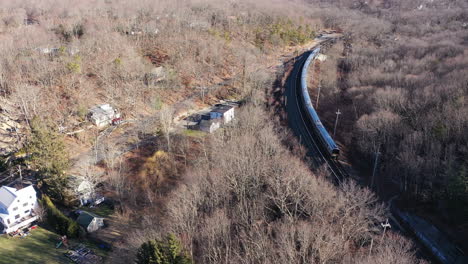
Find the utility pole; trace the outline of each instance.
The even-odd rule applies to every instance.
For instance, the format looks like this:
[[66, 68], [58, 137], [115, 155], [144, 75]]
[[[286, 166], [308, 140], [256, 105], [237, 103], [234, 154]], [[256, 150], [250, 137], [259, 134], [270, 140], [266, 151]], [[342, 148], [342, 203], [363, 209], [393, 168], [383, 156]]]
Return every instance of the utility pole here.
[[384, 229], [382, 237], [382, 242], [385, 234], [386, 228], [391, 228], [391, 226], [388, 221], [388, 217], [386, 220], [386, 221], [385, 225], [384, 223], [381, 223], [381, 225]]
[[21, 165], [18, 165], [19, 176], [20, 182], [21, 184], [23, 181], [22, 176]]
[[318, 109], [319, 101], [320, 94], [321, 90], [321, 85], [319, 82], [318, 88], [318, 92], [316, 102], [316, 107], [314, 108]]
[[205, 94], [205, 87], [201, 87], [202, 101], [203, 105], [204, 104]]
[[371, 188], [373, 187], [374, 183], [374, 179], [377, 171], [378, 159], [380, 154], [381, 154], [379, 150], [380, 150], [380, 145], [379, 143], [377, 150], [375, 154], [374, 166], [371, 180]]
[[336, 131], [336, 130], [338, 123], [339, 116], [341, 113], [339, 109], [338, 110], [336, 113], [336, 118], [334, 128], [333, 136], [335, 137]]

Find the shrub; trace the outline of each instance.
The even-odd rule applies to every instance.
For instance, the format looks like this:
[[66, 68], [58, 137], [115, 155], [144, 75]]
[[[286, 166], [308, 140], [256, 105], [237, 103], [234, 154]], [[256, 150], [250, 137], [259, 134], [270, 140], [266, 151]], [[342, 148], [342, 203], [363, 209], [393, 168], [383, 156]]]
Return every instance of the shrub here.
[[75, 62], [71, 62], [67, 63], [66, 67], [70, 72], [79, 73], [81, 72], [81, 68], [80, 64], [79, 64]]
[[60, 210], [58, 210], [48, 196], [44, 195], [41, 204], [45, 209], [47, 213], [47, 221], [55, 231], [62, 235], [66, 235], [70, 238], [77, 238], [79, 235], [79, 231], [80, 229], [77, 223], [63, 214]]

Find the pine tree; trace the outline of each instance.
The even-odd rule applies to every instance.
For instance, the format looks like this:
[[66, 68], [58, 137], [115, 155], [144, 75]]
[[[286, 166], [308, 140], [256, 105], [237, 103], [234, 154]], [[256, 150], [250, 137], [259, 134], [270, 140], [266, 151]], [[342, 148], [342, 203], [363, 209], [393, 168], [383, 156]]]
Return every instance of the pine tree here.
[[68, 182], [65, 172], [69, 166], [68, 154], [67, 154], [63, 140], [60, 135], [36, 117], [31, 120], [31, 136], [26, 147], [26, 151], [29, 153], [28, 161], [38, 172], [38, 179], [45, 187], [46, 193], [58, 200], [63, 200], [65, 194], [64, 191], [66, 189]]
[[170, 234], [163, 240], [151, 240], [142, 244], [138, 250], [135, 260], [136, 264], [191, 264], [192, 262], [190, 258], [186, 254], [182, 252], [182, 249], [180, 243], [174, 234]]
[[136, 258], [136, 263], [141, 264], [146, 263], [150, 263], [151, 257], [153, 255], [152, 252], [154, 252], [154, 251], [151, 244], [152, 241], [148, 241], [148, 242], [143, 243], [138, 250]]

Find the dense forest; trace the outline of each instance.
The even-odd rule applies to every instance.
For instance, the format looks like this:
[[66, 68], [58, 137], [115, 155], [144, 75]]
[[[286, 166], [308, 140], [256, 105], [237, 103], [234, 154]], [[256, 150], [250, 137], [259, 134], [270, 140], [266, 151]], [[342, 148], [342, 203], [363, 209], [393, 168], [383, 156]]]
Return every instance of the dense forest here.
[[[340, 12], [333, 7], [329, 9], [329, 25], [338, 25], [345, 33], [344, 45], [341, 56], [334, 61], [340, 75], [335, 78], [326, 78], [322, 81], [328, 100], [322, 114], [328, 116], [339, 108], [344, 112], [343, 127], [337, 137], [349, 148], [354, 162], [371, 171], [375, 161], [375, 156], [379, 154], [377, 171], [369, 182], [377, 193], [398, 194], [403, 206], [417, 209], [419, 213], [437, 216], [435, 220], [451, 227], [454, 236], [460, 238], [459, 242], [464, 243], [458, 232], [465, 232], [468, 219], [468, 180], [466, 172], [468, 149], [468, 120], [466, 98], [468, 92], [467, 65], [468, 16], [466, 1], [430, 1], [425, 2], [393, 1], [334, 1]], [[327, 67], [326, 72], [335, 71], [333, 67]]]
[[[390, 217], [389, 205], [384, 202], [392, 197], [399, 206], [425, 216], [444, 227], [447, 232], [467, 234], [468, 210], [468, 105], [467, 47], [468, 41], [468, 7], [466, 1], [344, 0], [249, 0], [227, 1], [205, 0], [113, 0], [97, 1], [22, 0], [0, 3], [0, 120], [15, 120], [17, 129], [8, 130], [16, 145], [7, 149], [0, 145], [0, 173], [31, 175], [43, 194], [50, 224], [59, 233], [71, 232], [59, 222], [72, 226], [73, 237], [89, 237], [110, 244], [112, 249], [106, 255], [105, 263], [423, 263], [416, 255], [416, 249], [409, 238], [390, 230], [383, 234], [382, 224]], [[343, 150], [342, 160], [352, 165], [355, 176], [336, 185], [327, 176], [326, 169], [311, 170], [304, 150], [268, 104], [289, 73], [285, 63], [309, 48], [321, 32], [335, 31], [342, 37], [323, 51], [329, 59], [314, 65], [321, 88], [319, 113], [328, 128], [332, 128], [337, 108], [343, 112], [336, 137]], [[101, 193], [113, 204], [112, 222], [103, 232], [88, 236], [77, 231], [76, 223], [62, 213], [78, 208], [71, 187], [79, 177], [86, 180], [94, 191]], [[233, 122], [212, 134], [175, 130], [175, 122], [190, 110], [202, 108], [226, 99], [241, 101]], [[112, 130], [87, 127], [88, 109], [104, 102], [116, 107], [129, 122]]]

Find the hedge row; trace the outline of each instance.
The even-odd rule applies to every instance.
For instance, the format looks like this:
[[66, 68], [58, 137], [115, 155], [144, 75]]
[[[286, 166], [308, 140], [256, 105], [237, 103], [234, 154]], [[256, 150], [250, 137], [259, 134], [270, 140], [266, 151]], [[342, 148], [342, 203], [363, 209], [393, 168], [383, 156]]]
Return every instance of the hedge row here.
[[68, 217], [63, 214], [60, 210], [58, 210], [48, 196], [44, 195], [42, 200], [42, 204], [47, 212], [47, 221], [58, 233], [62, 235], [66, 235], [70, 238], [78, 238], [80, 229], [78, 224], [74, 221]]

